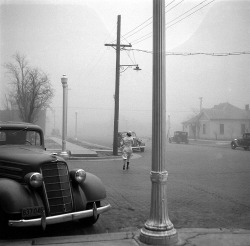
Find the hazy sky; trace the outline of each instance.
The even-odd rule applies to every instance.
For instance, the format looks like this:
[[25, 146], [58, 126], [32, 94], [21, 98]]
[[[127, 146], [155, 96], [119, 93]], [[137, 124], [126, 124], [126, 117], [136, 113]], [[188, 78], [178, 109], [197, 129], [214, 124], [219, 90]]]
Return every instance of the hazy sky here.
[[[51, 106], [55, 111], [57, 122], [49, 110], [47, 123], [50, 130], [54, 124], [61, 130], [62, 93], [61, 77], [64, 73], [68, 76], [69, 92], [69, 134], [74, 135], [75, 112], [78, 114], [78, 132], [84, 136], [90, 135], [95, 132], [105, 135], [112, 135], [113, 128], [115, 75], [115, 49], [104, 47], [104, 43], [115, 43], [116, 33], [117, 16], [121, 15], [122, 44], [131, 43], [134, 51], [121, 51], [121, 64], [138, 64], [142, 69], [139, 73], [130, 68], [121, 74], [120, 85], [120, 130], [134, 130], [143, 135], [151, 135], [152, 81], [152, 36], [152, 0], [56, 0], [15, 0], [0, 0], [1, 65], [12, 60], [11, 56], [16, 52], [26, 55], [31, 66], [38, 67], [48, 73], [55, 91], [55, 97]], [[219, 57], [201, 55], [197, 56], [170, 55], [166, 57], [167, 87], [167, 115], [171, 116], [172, 130], [181, 129], [181, 123], [193, 114], [193, 109], [199, 110], [199, 97], [203, 97], [203, 106], [208, 108], [220, 103], [228, 102], [240, 108], [249, 103], [250, 88], [249, 84], [250, 74], [249, 70], [250, 55]], [[250, 1], [192, 0], [166, 0], [166, 51], [171, 52], [208, 52], [212, 53], [249, 51], [250, 37], [249, 29], [250, 21]], [[2, 98], [8, 84], [4, 75], [4, 71], [1, 66], [0, 89]]]

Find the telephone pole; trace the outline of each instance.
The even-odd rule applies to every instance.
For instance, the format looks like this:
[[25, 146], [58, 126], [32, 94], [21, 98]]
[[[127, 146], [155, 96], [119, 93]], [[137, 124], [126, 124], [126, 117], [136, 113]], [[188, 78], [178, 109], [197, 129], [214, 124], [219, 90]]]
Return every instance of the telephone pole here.
[[203, 98], [201, 97], [199, 97], [200, 103], [200, 113], [202, 109], [202, 102]]
[[132, 47], [132, 45], [131, 44], [127, 45], [124, 45], [120, 44], [121, 28], [121, 15], [118, 15], [117, 24], [117, 43], [115, 44], [105, 44], [105, 46], [108, 46], [115, 47], [116, 51], [116, 74], [115, 93], [115, 105], [114, 122], [114, 126], [113, 145], [113, 155], [117, 156], [118, 154], [118, 135], [119, 115], [119, 95], [120, 75], [120, 49], [126, 47]]

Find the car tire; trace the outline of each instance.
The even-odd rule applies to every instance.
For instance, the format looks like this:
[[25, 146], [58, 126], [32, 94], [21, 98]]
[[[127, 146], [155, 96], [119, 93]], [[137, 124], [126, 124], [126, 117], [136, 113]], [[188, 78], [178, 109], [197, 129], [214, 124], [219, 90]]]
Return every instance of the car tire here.
[[234, 149], [236, 148], [236, 145], [233, 141], [231, 144], [231, 148]]
[[[79, 220], [81, 224], [88, 226], [90, 226], [96, 223], [99, 218], [99, 215], [95, 216], [93, 215], [92, 217], [81, 219]], [[90, 202], [92, 203], [88, 203], [86, 207], [86, 210], [93, 209], [94, 203], [94, 202]], [[100, 207], [100, 201], [95, 202], [96, 205], [96, 208]]]
[[142, 151], [140, 152], [144, 152], [144, 148], [139, 149]]
[[248, 150], [250, 148], [248, 147], [244, 147], [244, 150]]

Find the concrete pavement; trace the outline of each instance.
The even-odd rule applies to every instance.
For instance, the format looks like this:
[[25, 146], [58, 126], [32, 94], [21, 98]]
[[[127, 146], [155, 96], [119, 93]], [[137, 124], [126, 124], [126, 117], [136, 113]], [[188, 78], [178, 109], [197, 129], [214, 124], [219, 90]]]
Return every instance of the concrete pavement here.
[[[113, 246], [142, 246], [147, 245], [140, 242], [139, 238], [140, 230], [135, 230], [137, 231], [110, 233], [100, 234], [86, 235], [54, 237], [38, 238], [31, 239], [0, 241], [0, 246], [22, 246], [41, 245], [54, 246], [58, 245], [69, 246]], [[244, 230], [213, 229], [195, 228], [184, 228], [177, 230], [178, 236], [178, 242], [176, 246], [184, 245], [183, 246], [250, 246], [250, 230]]]
[[[72, 236], [52, 237], [47, 237], [13, 240], [0, 240], [0, 245], [3, 246], [16, 245], [20, 246], [41, 245], [54, 246], [58, 245], [69, 246], [73, 245], [76, 246], [80, 245], [85, 246], [115, 246], [113, 245], [122, 246], [144, 246], [145, 244], [141, 243], [139, 239], [140, 230], [136, 229], [128, 232], [107, 233], [103, 234], [81, 235]], [[250, 246], [250, 231], [241, 229], [228, 229], [216, 228], [212, 229], [204, 228], [183, 228], [177, 229], [178, 237], [179, 241], [177, 245], [194, 246]], [[67, 149], [71, 150], [72, 153], [77, 153], [77, 151], [84, 151], [80, 153], [84, 156], [88, 155], [88, 149], [83, 147], [79, 148], [79, 146], [67, 142]]]
[[[85, 148], [81, 146], [74, 144], [68, 141], [66, 141], [66, 145], [67, 149], [68, 150], [70, 151], [72, 156], [79, 157], [96, 157], [98, 156], [96, 152], [97, 151], [95, 151], [91, 149]], [[54, 141], [56, 143], [60, 145], [62, 144], [62, 140], [60, 138], [54, 137], [50, 137], [50, 139]]]

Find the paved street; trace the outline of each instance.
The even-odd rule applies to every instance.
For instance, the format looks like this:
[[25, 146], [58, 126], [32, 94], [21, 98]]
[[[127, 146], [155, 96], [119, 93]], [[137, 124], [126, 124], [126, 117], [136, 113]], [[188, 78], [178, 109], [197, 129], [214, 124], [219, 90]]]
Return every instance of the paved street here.
[[[238, 150], [232, 150], [229, 148], [221, 148], [191, 145], [168, 144], [167, 149], [167, 171], [169, 172], [168, 185], [168, 209], [170, 218], [176, 228], [190, 227], [203, 228], [239, 228], [250, 229], [250, 191], [249, 187], [250, 179], [250, 151]], [[149, 175], [151, 168], [151, 151], [148, 149], [139, 159], [132, 161], [132, 168], [127, 172], [121, 171], [121, 161], [115, 161], [108, 163], [88, 163], [85, 169], [95, 172], [104, 182], [108, 192], [108, 199], [114, 209], [102, 216], [100, 223], [109, 231], [115, 231], [124, 229], [128, 227], [142, 227], [149, 215], [150, 203], [151, 184]]]
[[[168, 183], [168, 210], [170, 219], [176, 228], [233, 228], [250, 229], [250, 191], [249, 187], [250, 173], [250, 151], [239, 150], [233, 150], [229, 148], [179, 144], [167, 144], [167, 171], [169, 172]], [[52, 236], [102, 233], [107, 232], [129, 231], [134, 228], [142, 228], [149, 216], [151, 188], [150, 174], [151, 166], [151, 147], [148, 145], [145, 153], [137, 152], [142, 157], [131, 161], [131, 168], [127, 171], [122, 171], [122, 160], [113, 160], [69, 161], [70, 168], [83, 168], [87, 171], [94, 173], [101, 178], [107, 190], [107, 201], [112, 205], [112, 209], [108, 212], [101, 215], [95, 226], [91, 228], [83, 228], [77, 223], [70, 223], [58, 226], [52, 226], [42, 234], [39, 232], [30, 234], [29, 230], [29, 236]]]

